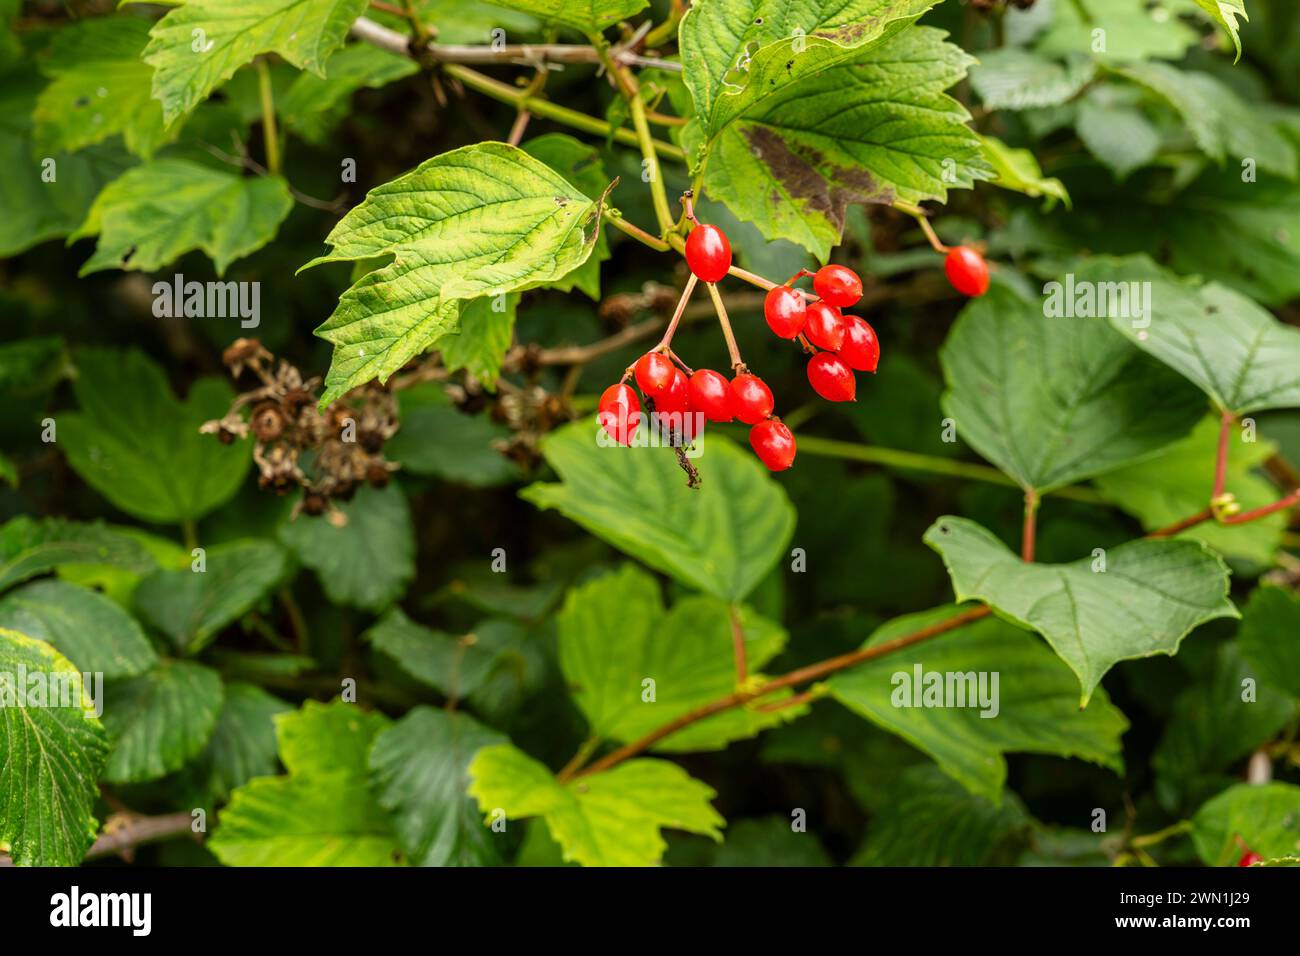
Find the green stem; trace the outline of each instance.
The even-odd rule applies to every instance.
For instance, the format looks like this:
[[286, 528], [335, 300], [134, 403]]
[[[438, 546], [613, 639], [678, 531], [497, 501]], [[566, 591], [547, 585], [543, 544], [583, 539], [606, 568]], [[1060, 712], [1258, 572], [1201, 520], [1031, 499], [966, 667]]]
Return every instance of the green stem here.
[[604, 209], [603, 216], [606, 222], [638, 241], [658, 251], [665, 252], [672, 248], [668, 243], [651, 235], [625, 219], [615, 211]]
[[265, 59], [257, 59], [256, 64], [261, 104], [263, 136], [265, 147], [267, 168], [270, 174], [279, 175], [281, 171], [281, 161], [280, 148], [271, 81], [269, 69]]
[[657, 150], [650, 130], [645, 107], [637, 82], [631, 72], [615, 63], [602, 36], [594, 35], [589, 39], [621, 95], [628, 104], [638, 146], [641, 151], [651, 193], [653, 204], [661, 235], [667, 234], [675, 225], [660, 171]]
[[198, 545], [198, 541], [197, 528], [195, 522], [191, 519], [185, 519], [181, 524], [181, 530], [184, 543], [186, 548], [192, 552]]
[[1183, 820], [1150, 834], [1135, 837], [1130, 841], [1130, 845], [1135, 848], [1147, 847], [1158, 844], [1166, 839], [1191, 831], [1193, 827], [1191, 821]]

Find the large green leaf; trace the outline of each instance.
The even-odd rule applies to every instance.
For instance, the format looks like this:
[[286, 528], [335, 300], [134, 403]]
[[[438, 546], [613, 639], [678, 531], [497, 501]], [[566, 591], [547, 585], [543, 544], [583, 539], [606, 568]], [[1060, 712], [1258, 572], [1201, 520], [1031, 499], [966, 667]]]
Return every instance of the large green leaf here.
[[[1097, 477], [1096, 486], [1103, 496], [1136, 517], [1148, 531], [1166, 527], [1205, 508], [1212, 495], [1220, 423], [1208, 416], [1188, 436], [1148, 459]], [[1280, 544], [1287, 520], [1283, 513], [1235, 526], [1206, 522], [1183, 531], [1179, 536], [1204, 541], [1223, 554], [1269, 565]], [[1243, 442], [1234, 437], [1228, 461], [1226, 486], [1245, 510], [1271, 504], [1279, 495], [1272, 484], [1253, 472], [1276, 452], [1276, 445], [1266, 441]]]
[[989, 110], [1021, 110], [1059, 105], [1073, 98], [1095, 76], [1096, 66], [1092, 61], [1081, 57], [1073, 57], [1062, 63], [1017, 46], [980, 52], [979, 63], [970, 70], [971, 87]]
[[1091, 261], [1080, 270], [1080, 280], [1092, 280], [1101, 275], [1118, 281], [1149, 283], [1154, 307], [1149, 327], [1137, 326], [1127, 317], [1111, 316], [1111, 324], [1125, 336], [1199, 386], [1219, 407], [1240, 415], [1268, 409], [1300, 406], [1300, 331], [1282, 323], [1247, 297], [1215, 282], [1199, 286], [1164, 271], [1143, 255], [1121, 260]]
[[1189, 25], [1173, 17], [1162, 7], [1149, 9], [1146, 4], [1132, 0], [1071, 0], [1053, 4], [1051, 25], [1037, 43], [1038, 52], [1048, 55], [1090, 54], [1102, 62], [1123, 62], [1156, 58], [1178, 60], [1198, 39], [1198, 33]]
[[147, 550], [138, 542], [99, 523], [79, 523], [57, 518], [37, 519], [19, 515], [0, 527], [0, 591], [37, 575], [71, 564], [111, 565], [135, 574], [147, 573], [156, 567], [156, 563]]
[[994, 286], [987, 295], [966, 305], [940, 353], [948, 388], [943, 400], [944, 412], [954, 420], [959, 436], [1026, 488], [1044, 492], [1146, 457], [1187, 433], [1204, 412], [1188, 384], [1147, 358], [1110, 328], [1105, 318], [1048, 318], [1043, 303], [1030, 301], [1001, 286]]
[[192, 568], [160, 570], [141, 581], [136, 589], [134, 599], [139, 612], [146, 621], [166, 634], [180, 653], [193, 656], [205, 647], [224, 629], [252, 609], [284, 579], [287, 568], [285, 552], [272, 542], [252, 539], [225, 543], [207, 549], [202, 572]]
[[229, 866], [392, 866], [403, 861], [385, 812], [371, 794], [367, 758], [376, 737], [389, 726], [388, 718], [339, 701], [328, 705], [309, 700], [301, 710], [276, 717], [280, 755], [289, 775], [256, 778], [234, 791], [207, 846], [221, 861]]
[[[729, 606], [713, 597], [685, 597], [666, 612], [654, 577], [630, 563], [615, 572], [601, 576], [571, 590], [557, 619], [560, 665], [577, 703], [586, 716], [593, 735], [621, 742], [636, 739], [661, 725], [735, 690], [736, 676]], [[800, 713], [789, 708], [773, 713], [737, 707], [688, 727], [657, 745], [659, 750], [686, 751], [717, 749]], [[737, 611], [744, 634], [748, 667], [753, 674], [783, 648], [787, 636], [781, 628], [746, 609]], [[647, 692], [647, 681], [653, 681], [653, 695]]]
[[[505, 456], [493, 443], [508, 440], [512, 433], [508, 427], [495, 422], [487, 414], [466, 414], [445, 400], [415, 401], [409, 391], [401, 394], [401, 429], [385, 446], [385, 456], [400, 463], [405, 471], [418, 475], [432, 475], [448, 481], [475, 487], [490, 487], [517, 481], [523, 474], [518, 464]], [[443, 339], [444, 343], [460, 338]]]
[[131, 677], [148, 670], [157, 663], [157, 655], [137, 622], [117, 604], [92, 589], [53, 579], [32, 582], [0, 598], [0, 628], [8, 628], [50, 643], [84, 672], [101, 673], [108, 679]]
[[153, 780], [175, 771], [201, 752], [212, 736], [222, 706], [223, 690], [220, 676], [209, 668], [190, 662], [165, 660], [157, 667], [141, 676], [107, 685], [103, 720], [112, 743], [105, 778], [117, 784]]
[[230, 263], [262, 247], [271, 240], [293, 205], [286, 181], [277, 175], [249, 177], [182, 159], [160, 159], [129, 170], [102, 190], [71, 240], [99, 236], [95, 252], [80, 269], [81, 276], [108, 269], [153, 271], [169, 264], [188, 251], [199, 249], [212, 258], [219, 276]]
[[541, 162], [516, 147], [487, 141], [428, 159], [414, 171], [373, 190], [335, 226], [326, 240], [333, 250], [308, 264], [393, 256], [390, 264], [366, 274], [342, 296], [337, 309], [316, 333], [336, 346], [322, 402], [327, 404], [351, 388], [377, 377], [382, 381], [455, 327], [461, 300], [527, 289], [559, 279], [586, 261], [599, 234], [599, 206]]
[[[751, 105], [716, 135], [707, 162], [705, 184], [709, 195], [724, 202], [740, 219], [754, 223], [766, 239], [797, 241], [823, 261], [841, 238], [846, 207], [853, 203], [946, 199], [950, 187], [970, 188], [976, 180], [991, 178], [978, 136], [966, 125], [969, 115], [961, 104], [942, 91], [962, 79], [971, 60], [960, 48], [943, 41], [943, 31], [915, 27], [884, 41], [854, 59], [787, 86]], [[797, 65], [813, 55], [810, 50], [793, 58]]]
[[333, 51], [342, 45], [351, 24], [368, 8], [367, 0], [242, 0], [237, 4], [220, 0], [185, 0], [155, 24], [143, 60], [154, 67], [153, 96], [161, 101], [167, 123], [188, 112], [257, 55], [273, 51], [298, 68], [325, 76], [324, 65]]
[[[0, 848], [7, 849], [16, 864], [27, 866], [78, 865], [92, 842], [98, 827], [92, 810], [98, 795], [97, 782], [108, 754], [108, 742], [86, 696], [93, 688], [81, 687], [79, 670], [48, 643], [0, 628], [0, 702]], [[47, 699], [44, 706], [18, 706], [17, 692], [30, 689], [31, 679], [38, 675], [52, 686], [76, 688], [79, 692], [67, 700], [73, 704], [65, 707], [61, 690], [57, 703]], [[20, 667], [29, 675], [25, 686], [16, 684]]]
[[327, 76], [307, 72], [299, 73], [274, 106], [287, 127], [314, 144], [324, 145], [335, 123], [346, 115], [349, 96], [363, 88], [378, 88], [420, 71], [414, 59], [361, 43], [340, 50], [332, 55], [326, 63]]
[[121, 133], [129, 151], [146, 158], [179, 132], [177, 128], [165, 130], [161, 105], [150, 94], [151, 69], [139, 59], [148, 39], [150, 21], [130, 14], [80, 19], [55, 32], [42, 70], [52, 78], [40, 95], [34, 114], [37, 139], [51, 149], [76, 151]]
[[81, 412], [59, 416], [59, 443], [77, 473], [121, 510], [146, 521], [173, 523], [197, 519], [233, 497], [251, 464], [251, 447], [245, 444], [228, 447], [198, 432], [202, 422], [225, 415], [234, 393], [222, 379], [204, 378], [194, 384], [184, 402], [174, 397], [161, 368], [141, 352], [94, 349], [77, 352], [78, 377], [74, 385]]
[[519, 11], [535, 16], [539, 19], [571, 27], [589, 36], [637, 13], [648, 5], [648, 0], [492, 0], [492, 5]]
[[594, 420], [574, 423], [551, 434], [542, 445], [543, 453], [563, 483], [533, 484], [520, 494], [541, 508], [554, 508], [614, 546], [690, 586], [728, 601], [742, 600], [773, 567], [787, 549], [796, 519], [786, 494], [753, 457], [723, 438], [705, 436], [699, 443], [702, 487], [689, 491], [671, 449], [646, 447], [601, 447], [597, 440], [598, 424]]
[[1240, 650], [1254, 667], [1260, 679], [1287, 692], [1294, 697], [1300, 698], [1300, 646], [1295, 637], [1300, 633], [1300, 597], [1281, 587], [1261, 586], [1253, 592], [1244, 610], [1238, 641]]
[[[1078, 684], [1068, 668], [1033, 636], [1002, 621], [990, 618], [973, 622], [905, 651], [867, 662], [830, 679], [830, 693], [849, 708], [929, 754], [942, 770], [972, 793], [999, 803], [1007, 771], [1005, 752], [1047, 753], [1082, 759], [1122, 771], [1121, 738], [1129, 724], [1100, 689], [1085, 709], [1079, 709]], [[975, 697], [977, 684], [970, 684], [964, 707], [919, 707], [925, 674], [985, 676], [986, 700], [995, 700], [995, 707], [984, 708]], [[874, 647], [957, 615], [959, 608], [943, 607], [894, 619], [874, 632], [863, 646]], [[922, 684], [916, 682], [916, 667], [921, 667]], [[990, 682], [998, 674], [996, 689]]]
[[1300, 856], [1300, 787], [1283, 781], [1257, 785], [1243, 784], [1233, 786], [1202, 806], [1193, 819], [1192, 841], [1201, 860], [1210, 866], [1228, 866], [1236, 864], [1247, 848], [1266, 858]]
[[208, 785], [215, 796], [222, 798], [254, 778], [275, 774], [278, 765], [275, 717], [293, 709], [289, 704], [254, 685], [236, 682], [225, 684], [223, 702], [216, 726], [204, 754]]
[[380, 804], [390, 812], [401, 846], [413, 864], [427, 866], [471, 866], [496, 864], [501, 860], [490, 830], [484, 827], [471, 799], [466, 795], [469, 763], [482, 747], [507, 743], [505, 737], [464, 714], [419, 706], [377, 737], [369, 759]]
[[401, 596], [415, 574], [415, 536], [405, 494], [395, 482], [382, 489], [360, 488], [353, 500], [338, 506], [347, 523], [340, 526], [325, 519], [303, 515], [281, 526], [278, 533], [280, 541], [293, 551], [300, 562], [315, 571], [331, 602], [378, 612], [385, 609]]
[[541, 816], [563, 851], [563, 859], [587, 866], [652, 866], [660, 861], [666, 847], [659, 829], [669, 828], [707, 835], [721, 842], [722, 819], [709, 803], [715, 791], [690, 777], [677, 765], [658, 759], [633, 759], [610, 770], [560, 784], [545, 766], [507, 743], [481, 749], [470, 764], [470, 792], [490, 822], [498, 809], [510, 820]]
[[943, 556], [958, 602], [976, 598], [990, 604], [999, 616], [1040, 633], [1079, 678], [1085, 705], [1104, 674], [1118, 661], [1176, 652], [1183, 637], [1199, 624], [1219, 618], [1240, 616], [1228, 597], [1229, 573], [1222, 560], [1198, 542], [1147, 539], [1124, 544], [1101, 555], [1059, 565], [1025, 564], [990, 532], [969, 520], [949, 516], [938, 519], [925, 534], [925, 541]]

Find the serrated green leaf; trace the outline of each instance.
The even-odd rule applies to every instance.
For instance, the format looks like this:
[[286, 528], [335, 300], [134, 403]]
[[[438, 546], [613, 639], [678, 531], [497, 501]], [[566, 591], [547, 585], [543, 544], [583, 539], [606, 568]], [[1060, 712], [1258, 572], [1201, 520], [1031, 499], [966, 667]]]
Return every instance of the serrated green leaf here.
[[52, 644], [83, 672], [101, 673], [108, 679], [131, 677], [151, 669], [157, 662], [157, 655], [137, 622], [116, 604], [96, 591], [60, 580], [43, 580], [30, 583], [7, 594], [0, 601], [0, 626]]
[[[1129, 723], [1100, 689], [1085, 709], [1079, 709], [1078, 684], [1068, 668], [1032, 635], [992, 618], [969, 623], [909, 650], [866, 662], [829, 680], [830, 693], [850, 709], [891, 733], [897, 734], [932, 757], [942, 770], [972, 793], [997, 804], [1001, 799], [1007, 771], [1004, 753], [1016, 752], [1046, 753], [1086, 760], [1118, 771], [1122, 770], [1121, 738]], [[877, 629], [863, 646], [878, 645], [954, 617], [960, 609], [943, 607], [898, 618]], [[966, 699], [953, 698], [962, 707], [920, 707], [927, 674], [962, 675], [964, 683], [953, 685]], [[976, 697], [981, 673], [984, 677], [987, 707]], [[916, 667], [922, 668], [918, 685]]]
[[480, 811], [489, 818], [499, 809], [511, 820], [541, 816], [563, 851], [563, 859], [587, 866], [651, 866], [659, 863], [666, 847], [659, 829], [670, 828], [706, 835], [720, 841], [723, 820], [709, 803], [715, 792], [672, 763], [656, 759], [633, 759], [603, 772], [560, 784], [546, 767], [507, 743], [480, 749], [470, 765], [470, 795], [477, 800]]
[[[92, 809], [98, 796], [97, 780], [105, 764], [109, 746], [103, 728], [95, 717], [78, 669], [48, 643], [0, 628], [0, 672], [7, 680], [0, 684], [0, 822], [0, 844], [6, 847], [17, 866], [70, 866], [79, 864], [99, 829]], [[67, 707], [61, 690], [55, 706], [19, 706], [18, 692], [30, 690], [31, 679], [38, 675], [53, 688], [76, 688]], [[20, 667], [28, 674], [27, 686], [16, 686]]]
[[1198, 6], [1202, 8], [1208, 15], [1224, 29], [1233, 43], [1236, 53], [1236, 61], [1240, 60], [1242, 49], [1239, 33], [1238, 17], [1244, 20], [1249, 20], [1244, 4], [1244, 0], [1195, 0]]
[[535, 16], [541, 20], [571, 27], [589, 36], [633, 15], [648, 6], [648, 0], [491, 0], [491, 5], [518, 11]]
[[419, 72], [419, 66], [414, 59], [389, 52], [364, 43], [360, 43], [343, 48], [330, 56], [326, 64], [327, 76], [311, 72], [299, 73], [282, 96], [277, 98], [275, 107], [285, 126], [312, 143], [323, 145], [334, 125], [345, 113], [348, 99], [357, 91], [364, 88], [376, 89]]
[[157, 566], [155, 561], [138, 542], [99, 523], [79, 523], [56, 518], [36, 520], [26, 516], [18, 516], [0, 526], [0, 591], [35, 576], [69, 564], [98, 564], [119, 567], [137, 574], [147, 573]]
[[401, 398], [401, 429], [385, 446], [385, 455], [413, 474], [435, 476], [451, 482], [477, 487], [491, 487], [519, 480], [524, 475], [519, 466], [494, 446], [495, 442], [505, 442], [511, 435], [509, 428], [492, 421], [489, 416], [465, 414], [444, 400], [415, 401], [408, 390]]
[[164, 660], [154, 669], [138, 677], [106, 685], [103, 720], [112, 744], [105, 777], [114, 784], [153, 780], [175, 771], [201, 752], [211, 738], [222, 706], [223, 694], [221, 679], [215, 671], [192, 662]]
[[1131, 0], [1074, 0], [1053, 4], [1051, 26], [1037, 41], [1036, 48], [1040, 53], [1051, 56], [1078, 54], [1090, 55], [1103, 63], [1155, 59], [1178, 60], [1199, 38], [1197, 31], [1162, 8], [1148, 8], [1145, 4]]
[[1082, 98], [1076, 123], [1076, 130], [1087, 149], [1122, 180], [1136, 169], [1146, 165], [1154, 159], [1161, 145], [1160, 133], [1139, 109], [1128, 106], [1109, 103], [1099, 96], [1091, 95]]
[[327, 595], [332, 602], [378, 612], [383, 610], [400, 597], [414, 576], [415, 538], [405, 494], [397, 484], [391, 483], [383, 489], [360, 488], [353, 499], [337, 506], [347, 522], [340, 527], [326, 518], [303, 515], [281, 526], [278, 532], [279, 540], [292, 551], [301, 563], [316, 572]]
[[[959, 436], [1025, 488], [1048, 491], [1146, 457], [1186, 434], [1204, 413], [1193, 391], [1180, 377], [1162, 369], [1112, 330], [1105, 318], [1047, 317], [1047, 304], [1025, 300], [1007, 288], [995, 285], [988, 294], [966, 305], [940, 352], [948, 388], [943, 399], [944, 413], [955, 421]], [[1126, 280], [1125, 274], [1105, 277]]]
[[983, 155], [994, 174], [993, 183], [1002, 188], [1022, 193], [1031, 197], [1046, 197], [1049, 206], [1056, 200], [1063, 202], [1068, 208], [1071, 204], [1069, 195], [1064, 185], [1059, 179], [1043, 176], [1038, 160], [1030, 150], [1012, 148], [995, 137], [979, 136]]
[[377, 737], [369, 759], [379, 801], [390, 813], [404, 852], [414, 865], [426, 866], [478, 866], [499, 864], [500, 856], [490, 830], [484, 827], [467, 792], [469, 764], [480, 748], [507, 743], [506, 738], [465, 714], [418, 707]]
[[499, 297], [485, 297], [468, 301], [461, 307], [458, 331], [440, 338], [438, 342], [444, 365], [450, 373], [465, 369], [488, 388], [493, 389], [500, 372], [504, 357], [512, 342], [519, 298], [518, 293]]
[[1001, 617], [1040, 633], [1077, 675], [1082, 689], [1081, 706], [1086, 704], [1103, 675], [1117, 662], [1160, 654], [1175, 654], [1184, 635], [1208, 620], [1241, 616], [1228, 598], [1229, 574], [1221, 559], [1197, 542], [1147, 539], [1128, 543], [1070, 564], [1026, 564], [987, 530], [966, 519], [944, 516], [928, 529], [923, 540], [943, 556], [958, 602], [976, 598], [989, 604]]
[[227, 382], [216, 378], [199, 379], [183, 402], [173, 395], [161, 368], [141, 352], [89, 349], [77, 353], [78, 377], [74, 387], [81, 412], [61, 414], [57, 422], [59, 442], [75, 472], [117, 507], [137, 518], [166, 524], [198, 519], [233, 497], [251, 464], [251, 444], [225, 446], [198, 431], [203, 421], [224, 416], [234, 395]]
[[275, 774], [278, 765], [275, 717], [293, 709], [291, 705], [254, 685], [236, 682], [226, 684], [221, 712], [203, 758], [206, 765], [208, 786], [217, 798], [224, 798], [232, 791], [255, 778]]
[[1095, 62], [1082, 57], [1071, 57], [1061, 62], [1019, 47], [1003, 48], [980, 52], [978, 63], [969, 70], [971, 87], [987, 108], [995, 110], [1020, 110], [1060, 105], [1071, 99], [1091, 81], [1096, 72]]
[[[680, 716], [735, 690], [736, 683], [732, 626], [727, 605], [713, 597], [691, 596], [678, 601], [669, 611], [664, 608], [655, 578], [634, 565], [628, 564], [571, 590], [557, 619], [560, 666], [576, 702], [588, 720], [593, 736], [620, 742], [631, 741]], [[749, 737], [802, 712], [791, 708], [772, 713], [737, 707], [681, 730], [655, 747], [662, 751], [690, 751], [720, 749], [732, 740]], [[756, 673], [785, 646], [786, 634], [779, 626], [746, 609], [737, 611], [751, 673]], [[653, 693], [647, 689], [647, 681], [653, 681]]]
[[1211, 866], [1234, 866], [1247, 849], [1267, 858], [1295, 856], [1300, 849], [1300, 787], [1283, 781], [1256, 785], [1242, 784], [1231, 787], [1201, 807], [1193, 819], [1192, 841], [1201, 860]]
[[[549, 166], [567, 181], [575, 185], [592, 201], [600, 200], [609, 181], [599, 153], [596, 149], [566, 134], [550, 133], [532, 139], [522, 144], [523, 150]], [[611, 256], [603, 225], [599, 230], [593, 254], [582, 265], [552, 284], [553, 288], [566, 292], [576, 287], [594, 301], [600, 299], [600, 265]], [[617, 98], [614, 103], [627, 102]]]
[[517, 148], [502, 143], [484, 142], [435, 156], [410, 173], [371, 191], [363, 202], [348, 213], [325, 240], [333, 250], [307, 265], [392, 255], [393, 262], [365, 275], [343, 294], [333, 315], [315, 331], [336, 346], [321, 404], [327, 404], [351, 388], [377, 377], [381, 382], [454, 328], [461, 300], [520, 291], [559, 279], [587, 260], [599, 231], [598, 225], [583, 231], [599, 214], [598, 205], [543, 164]]
[[1242, 653], [1253, 666], [1260, 679], [1285, 691], [1300, 699], [1300, 650], [1294, 636], [1300, 633], [1300, 597], [1280, 587], [1264, 585], [1255, 590], [1245, 608], [1237, 642]]
[[543, 442], [542, 452], [563, 482], [534, 484], [523, 490], [521, 496], [542, 508], [554, 508], [615, 547], [686, 584], [729, 602], [742, 600], [781, 558], [793, 532], [795, 517], [786, 494], [753, 457], [724, 438], [705, 436], [699, 444], [702, 487], [690, 490], [670, 448], [600, 446], [598, 424], [591, 419], [558, 429]]
[[243, 540], [219, 544], [206, 550], [202, 572], [192, 566], [181, 570], [168, 569], [160, 570], [142, 580], [135, 590], [134, 600], [142, 618], [166, 635], [181, 654], [193, 656], [213, 641], [220, 632], [252, 609], [284, 579], [287, 569], [285, 552], [274, 543], [261, 540]]
[[343, 44], [351, 24], [367, 10], [367, 0], [243, 0], [235, 5], [221, 0], [185, 0], [154, 25], [142, 59], [154, 68], [153, 96], [161, 102], [168, 125], [192, 109], [258, 54], [275, 52], [296, 67], [324, 76], [324, 65], [332, 52]]

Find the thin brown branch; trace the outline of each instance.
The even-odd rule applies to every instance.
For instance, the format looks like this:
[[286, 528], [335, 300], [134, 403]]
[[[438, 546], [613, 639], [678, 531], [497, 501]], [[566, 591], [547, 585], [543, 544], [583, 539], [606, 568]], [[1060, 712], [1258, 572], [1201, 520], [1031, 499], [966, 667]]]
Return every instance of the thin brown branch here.
[[1024, 515], [1022, 533], [1022, 560], [1027, 563], [1033, 563], [1035, 554], [1037, 515], [1040, 499], [1038, 493], [1032, 489], [1025, 491], [1024, 502]]
[[1214, 520], [1214, 513], [1212, 509], [1207, 508], [1161, 529], [1151, 532], [1146, 537], [1151, 538], [1160, 538], [1169, 537], [1205, 522]]

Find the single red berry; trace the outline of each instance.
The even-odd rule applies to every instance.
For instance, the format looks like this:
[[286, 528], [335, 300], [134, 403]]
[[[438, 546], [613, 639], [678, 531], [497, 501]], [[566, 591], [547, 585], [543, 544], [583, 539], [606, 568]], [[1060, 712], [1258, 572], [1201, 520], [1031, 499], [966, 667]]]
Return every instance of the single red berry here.
[[630, 445], [640, 420], [640, 403], [635, 392], [629, 385], [619, 383], [611, 386], [602, 393], [598, 406], [598, 420], [608, 435], [619, 444]]
[[796, 445], [794, 437], [788, 427], [778, 419], [773, 418], [756, 424], [750, 431], [749, 438], [751, 446], [764, 465], [772, 472], [787, 470], [791, 465], [796, 455]]
[[732, 262], [732, 253], [730, 244], [724, 233], [714, 225], [701, 224], [694, 227], [686, 239], [685, 248], [685, 256], [689, 267], [697, 278], [706, 282], [718, 282], [727, 274]]
[[785, 339], [795, 339], [803, 329], [807, 318], [805, 301], [802, 293], [787, 286], [776, 286], [767, 293], [764, 305], [764, 312], [767, 323], [774, 333]]
[[654, 397], [656, 412], [662, 414], [683, 413], [689, 410], [688, 382], [687, 378], [677, 367], [671, 366], [672, 376], [666, 388]]
[[730, 384], [732, 396], [732, 406], [735, 416], [747, 424], [754, 425], [767, 419], [773, 411], [774, 403], [771, 391], [761, 379], [751, 374], [745, 373], [736, 376]]
[[841, 308], [853, 306], [861, 299], [863, 288], [861, 280], [853, 270], [841, 265], [827, 265], [818, 270], [814, 275], [813, 280], [814, 291], [827, 304]]
[[652, 351], [645, 354], [638, 359], [634, 367], [635, 379], [642, 392], [647, 398], [658, 399], [671, 384], [677, 370], [669, 358], [662, 353]]
[[987, 291], [989, 284], [989, 273], [987, 263], [982, 255], [974, 249], [966, 246], [957, 246], [949, 249], [945, 259], [945, 271], [950, 282], [956, 290], [967, 296], [976, 297], [983, 295]]
[[808, 338], [815, 346], [834, 352], [841, 348], [846, 334], [847, 323], [838, 309], [822, 301], [809, 303], [806, 308], [807, 320], [804, 332]]
[[1237, 865], [1239, 867], [1249, 867], [1254, 864], [1263, 862], [1263, 857], [1259, 854], [1253, 851], [1248, 850], [1241, 857]]
[[846, 316], [846, 335], [842, 346], [838, 354], [853, 370], [876, 372], [880, 355], [880, 345], [874, 329], [865, 321], [855, 316]]
[[856, 382], [853, 372], [847, 363], [836, 354], [828, 352], [819, 352], [810, 359], [807, 368], [807, 375], [812, 386], [819, 395], [829, 401], [851, 401], [855, 399]]
[[688, 393], [692, 408], [703, 413], [709, 421], [720, 422], [729, 422], [733, 420], [732, 395], [729, 381], [719, 372], [708, 369], [699, 369], [690, 376]]

